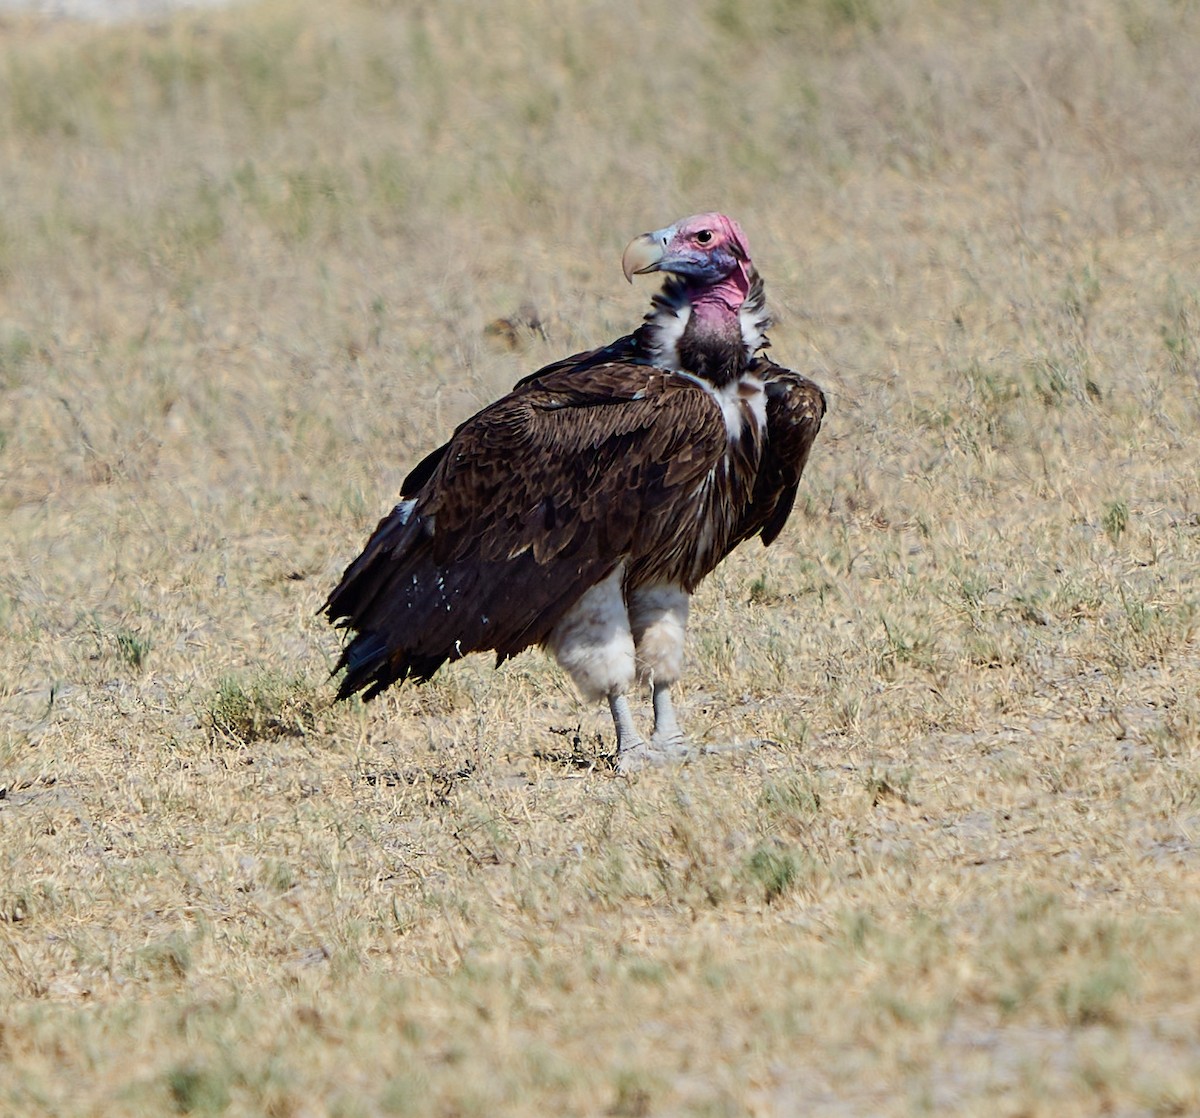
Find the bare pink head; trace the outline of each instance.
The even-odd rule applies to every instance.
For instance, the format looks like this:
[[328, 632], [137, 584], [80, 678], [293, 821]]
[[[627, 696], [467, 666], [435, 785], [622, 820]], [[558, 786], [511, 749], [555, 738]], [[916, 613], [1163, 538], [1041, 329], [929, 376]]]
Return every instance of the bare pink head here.
[[632, 281], [632, 275], [658, 271], [668, 272], [680, 277], [688, 287], [693, 303], [723, 306], [735, 312], [745, 299], [749, 286], [750, 257], [745, 235], [737, 221], [719, 213], [705, 213], [683, 219], [665, 228], [640, 235], [627, 246], [622, 262], [626, 277]]

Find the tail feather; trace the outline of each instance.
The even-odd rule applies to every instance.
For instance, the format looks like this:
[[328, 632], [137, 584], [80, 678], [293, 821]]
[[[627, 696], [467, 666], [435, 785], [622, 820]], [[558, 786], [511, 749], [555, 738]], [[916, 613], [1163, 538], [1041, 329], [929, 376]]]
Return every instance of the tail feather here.
[[333, 674], [340, 670], [345, 671], [338, 688], [337, 699], [344, 700], [361, 691], [365, 700], [372, 699], [395, 682], [410, 679], [420, 682], [427, 682], [449, 657], [437, 654], [411, 654], [402, 649], [390, 649], [386, 638], [382, 633], [368, 631], [358, 633], [345, 648]]
[[344, 649], [333, 674], [343, 669], [345, 673], [340, 682], [337, 694], [338, 700], [344, 700], [369, 686], [386, 664], [388, 658], [386, 643], [378, 633], [360, 633], [354, 637]]
[[369, 700], [398, 681], [427, 682], [443, 664], [474, 652], [494, 649], [501, 661], [544, 639], [565, 608], [586, 588], [589, 570], [582, 565], [571, 581], [562, 584], [563, 599], [547, 605], [545, 598], [546, 574], [532, 549], [512, 558], [486, 559], [475, 553], [439, 566], [432, 537], [412, 508], [403, 503], [380, 523], [363, 552], [348, 568], [322, 610], [333, 623], [353, 631], [332, 674], [344, 672], [338, 687], [339, 700], [360, 692]]

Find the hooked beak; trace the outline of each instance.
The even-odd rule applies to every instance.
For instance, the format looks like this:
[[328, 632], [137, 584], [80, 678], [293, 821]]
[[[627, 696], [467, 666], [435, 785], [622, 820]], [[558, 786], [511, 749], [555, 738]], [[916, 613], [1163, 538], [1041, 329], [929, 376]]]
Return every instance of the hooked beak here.
[[659, 270], [661, 262], [664, 258], [667, 238], [664, 230], [651, 233], [645, 233], [632, 240], [623, 252], [622, 266], [625, 277], [632, 284], [634, 274], [643, 274]]

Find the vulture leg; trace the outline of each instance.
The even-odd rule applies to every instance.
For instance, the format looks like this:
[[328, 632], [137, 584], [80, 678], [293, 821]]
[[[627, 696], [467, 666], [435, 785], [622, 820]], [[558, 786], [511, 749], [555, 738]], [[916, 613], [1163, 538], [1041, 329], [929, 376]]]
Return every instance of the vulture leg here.
[[649, 752], [647, 744], [638, 732], [634, 723], [627, 696], [623, 692], [609, 696], [609, 703], [617, 735], [617, 753], [618, 767], [623, 771], [628, 771], [623, 762], [634, 757], [642, 757]]
[[649, 767], [659, 766], [679, 761], [690, 755], [691, 751], [680, 743], [673, 751], [663, 747], [657, 737], [649, 744], [639, 735], [633, 722], [627, 696], [623, 693], [608, 697], [617, 735], [616, 769], [625, 775]]
[[683, 744], [681, 736], [677, 745], [666, 747], [658, 738], [657, 733], [649, 745], [638, 733], [634, 725], [627, 697], [623, 694], [610, 696], [609, 700], [617, 735], [616, 769], [624, 775], [649, 767], [660, 766], [684, 760], [693, 752]]
[[655, 730], [650, 741], [639, 756], [639, 767], [649, 764], [660, 765], [685, 761], [698, 753], [687, 743], [675, 713], [669, 689], [681, 674], [689, 601], [687, 593], [678, 585], [664, 582], [636, 588], [630, 595], [629, 618], [636, 647], [640, 679], [651, 683]]
[[652, 689], [652, 697], [654, 716], [654, 729], [651, 741], [652, 748], [670, 759], [684, 759], [692, 752], [687, 743], [676, 716], [670, 692], [670, 684], [656, 681]]
[[655, 729], [649, 744], [639, 736], [634, 726], [627, 698], [624, 694], [610, 697], [610, 706], [617, 732], [617, 770], [623, 773], [630, 773], [648, 767], [679, 763], [698, 755], [697, 751], [686, 742], [675, 716], [667, 684], [656, 684], [653, 690]]

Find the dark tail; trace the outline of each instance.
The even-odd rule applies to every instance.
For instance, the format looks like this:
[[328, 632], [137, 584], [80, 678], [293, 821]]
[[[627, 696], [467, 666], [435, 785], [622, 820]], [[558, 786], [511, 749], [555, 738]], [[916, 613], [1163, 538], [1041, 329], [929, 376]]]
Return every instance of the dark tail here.
[[345, 670], [336, 696], [341, 700], [361, 691], [368, 701], [393, 684], [411, 679], [421, 684], [431, 678], [443, 664], [479, 650], [496, 647], [486, 605], [476, 600], [499, 582], [486, 576], [479, 563], [461, 563], [439, 568], [435, 560], [432, 537], [411, 504], [405, 501], [381, 521], [361, 554], [348, 568], [322, 609], [331, 623], [354, 631], [332, 674]]
[[349, 565], [337, 587], [332, 592], [321, 610], [332, 623], [356, 631], [344, 650], [332, 674], [344, 670], [336, 698], [343, 700], [362, 690], [368, 701], [392, 684], [410, 677], [424, 683], [451, 655], [407, 646], [422, 644], [420, 607], [428, 581], [431, 558], [428, 538], [410, 502], [403, 502], [380, 521], [360, 556]]
[[408, 679], [421, 683], [429, 680], [449, 657], [445, 655], [420, 655], [403, 650], [389, 650], [387, 638], [379, 632], [366, 631], [357, 633], [345, 648], [332, 675], [344, 668], [345, 672], [339, 684], [337, 700], [344, 700], [361, 691], [365, 700], [370, 700], [394, 683]]

